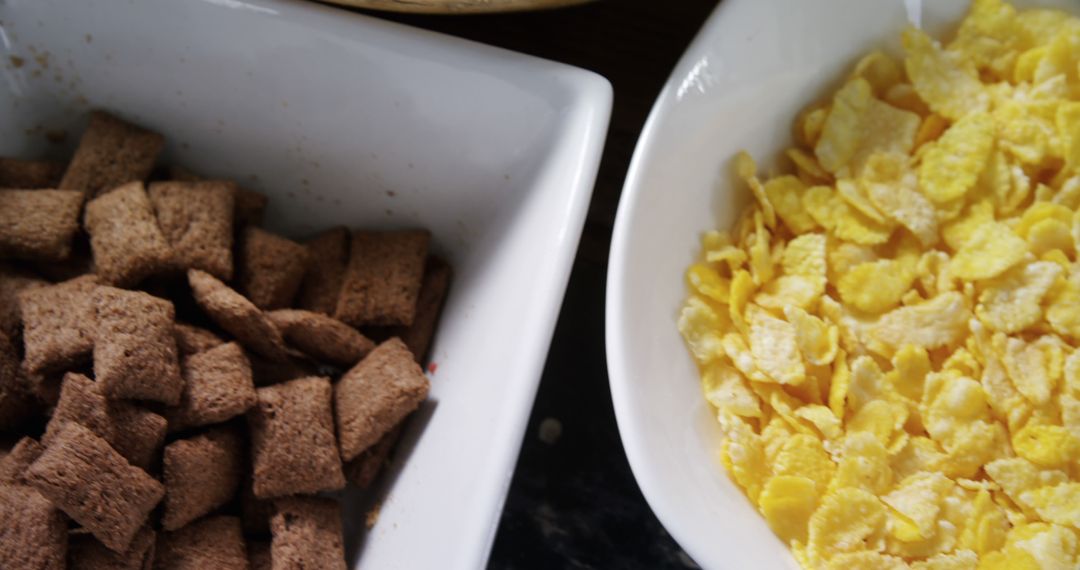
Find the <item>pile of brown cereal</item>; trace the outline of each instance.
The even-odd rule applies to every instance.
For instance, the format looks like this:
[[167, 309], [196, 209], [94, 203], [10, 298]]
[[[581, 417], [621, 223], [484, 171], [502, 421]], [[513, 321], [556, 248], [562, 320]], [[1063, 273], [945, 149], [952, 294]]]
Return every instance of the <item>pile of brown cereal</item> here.
[[341, 507], [333, 493], [350, 484], [366, 489], [386, 464], [407, 417], [428, 397], [429, 381], [421, 369], [449, 283], [450, 266], [428, 252], [428, 231], [355, 231], [336, 227], [300, 243], [260, 228], [267, 197], [229, 181], [203, 180], [176, 167], [156, 171], [163, 136], [96, 111], [69, 165], [0, 157], [0, 429], [5, 441], [0, 455], [0, 568], [346, 568]]

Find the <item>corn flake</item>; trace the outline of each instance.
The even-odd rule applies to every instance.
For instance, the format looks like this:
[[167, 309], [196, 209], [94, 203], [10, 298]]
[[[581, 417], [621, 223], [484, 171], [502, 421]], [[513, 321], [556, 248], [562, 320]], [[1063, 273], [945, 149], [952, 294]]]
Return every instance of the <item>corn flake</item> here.
[[976, 307], [976, 315], [989, 329], [1012, 334], [1036, 324], [1042, 317], [1042, 300], [1061, 273], [1061, 267], [1053, 262], [1034, 262], [1011, 270], [989, 282], [979, 297], [979, 303]]
[[841, 488], [825, 497], [820, 508], [812, 516], [809, 523], [808, 546], [812, 552], [825, 559], [829, 559], [839, 554], [863, 550], [881, 539], [884, 532], [885, 520], [885, 508], [877, 497], [861, 489], [849, 488]]
[[960, 120], [966, 115], [983, 111], [988, 107], [988, 97], [973, 65], [955, 54], [946, 52], [925, 34], [917, 29], [910, 28], [903, 33], [904, 48], [907, 53], [905, 68], [915, 90], [934, 112], [954, 121]]
[[945, 132], [939, 140], [927, 146], [919, 172], [919, 185], [928, 198], [935, 203], [945, 203], [962, 197], [974, 187], [989, 158], [993, 146], [994, 136], [994, 124], [989, 116], [979, 113], [965, 116]]
[[808, 525], [811, 516], [817, 508], [820, 497], [820, 492], [816, 483], [807, 477], [792, 475], [776, 475], [767, 482], [759, 498], [759, 507], [766, 520], [775, 533], [786, 542], [794, 540], [805, 541], [807, 537]]
[[959, 278], [967, 280], [980, 280], [996, 277], [1022, 260], [1028, 251], [1026, 242], [1018, 236], [1006, 225], [996, 222], [979, 225], [951, 260], [950, 267], [952, 274]]

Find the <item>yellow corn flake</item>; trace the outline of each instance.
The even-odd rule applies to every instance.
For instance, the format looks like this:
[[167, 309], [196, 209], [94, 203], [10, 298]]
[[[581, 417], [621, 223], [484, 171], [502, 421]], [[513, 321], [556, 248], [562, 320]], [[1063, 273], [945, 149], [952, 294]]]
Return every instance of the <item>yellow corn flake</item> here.
[[851, 361], [851, 376], [848, 388], [847, 400], [848, 408], [852, 410], [857, 410], [868, 403], [883, 397], [886, 393], [887, 385], [884, 374], [875, 360], [869, 356], [860, 356]]
[[826, 108], [817, 108], [809, 111], [804, 114], [801, 119], [801, 126], [798, 131], [802, 135], [803, 141], [808, 147], [814, 147], [820, 138], [826, 120], [830, 111]]
[[824, 287], [822, 282], [797, 275], [784, 275], [766, 283], [753, 300], [759, 306], [770, 309], [782, 310], [786, 307], [791, 306], [802, 308], [808, 308], [819, 297]]
[[792, 232], [801, 233], [812, 231], [817, 225], [802, 206], [802, 196], [806, 189], [806, 185], [800, 180], [793, 176], [782, 176], [768, 180], [763, 186], [763, 192], [775, 210], [776, 214]]
[[998, 145], [1022, 164], [1035, 165], [1043, 163], [1048, 156], [1059, 154], [1056, 121], [1057, 103], [1052, 101], [1022, 101], [1011, 100], [1001, 103], [991, 115], [998, 135]]
[[872, 551], [860, 551], [840, 554], [832, 558], [827, 566], [828, 570], [910, 570], [910, 566], [901, 558]]
[[[1028, 401], [1037, 406], [1047, 403], [1060, 375], [1055, 369], [1055, 361], [1060, 359], [1060, 349], [1050, 346], [1027, 343], [1018, 338], [1008, 338], [1000, 348], [1002, 362], [1009, 377], [1016, 388]], [[997, 344], [1002, 345], [1000, 339]]]
[[1027, 552], [1037, 563], [1037, 568], [1048, 570], [1074, 570], [1076, 566], [1077, 544], [1078, 540], [1075, 532], [1061, 526], [1043, 523], [1033, 523], [1015, 528], [1010, 532], [1006, 550], [1013, 549]]
[[1068, 475], [1062, 471], [1050, 469], [1043, 469], [1026, 459], [1019, 457], [991, 461], [984, 468], [986, 473], [993, 481], [997, 483], [1009, 498], [1019, 505], [1027, 506], [1023, 498], [1025, 493], [1046, 486], [1054, 486], [1068, 481]]
[[873, 51], [862, 58], [855, 66], [852, 77], [860, 77], [866, 80], [872, 88], [875, 94], [882, 95], [902, 80], [902, 70], [890, 56], [880, 51]]
[[759, 286], [771, 280], [775, 274], [775, 260], [770, 249], [771, 239], [771, 234], [765, 226], [764, 217], [760, 211], [756, 211], [754, 217], [755, 231], [749, 239], [748, 248], [750, 272], [755, 284]]
[[815, 154], [822, 167], [830, 173], [835, 173], [848, 164], [859, 148], [863, 117], [873, 97], [871, 85], [864, 79], [856, 78], [843, 86], [834, 96], [831, 108], [824, 123], [820, 137], [815, 146]]
[[788, 244], [781, 259], [782, 268], [785, 274], [802, 276], [812, 280], [823, 289], [826, 281], [826, 239], [824, 234], [803, 234], [791, 240]]
[[1075, 248], [1070, 225], [1054, 219], [1048, 219], [1037, 222], [1030, 230], [1027, 237], [1029, 249], [1034, 255], [1041, 256], [1050, 252], [1059, 252], [1067, 251], [1072, 252]]
[[719, 273], [707, 265], [703, 264], [694, 264], [687, 271], [687, 280], [689, 285], [700, 294], [718, 303], [727, 304], [730, 296], [730, 280], [721, 277]]
[[913, 475], [901, 481], [895, 489], [880, 499], [891, 508], [890, 517], [895, 519], [893, 526], [893, 534], [897, 539], [906, 542], [929, 538], [936, 532], [939, 513], [946, 494], [950, 491], [954, 483], [942, 474], [935, 472], [926, 472]]
[[928, 349], [932, 349], [957, 343], [967, 331], [967, 324], [971, 314], [961, 293], [954, 292], [941, 294], [921, 304], [897, 308], [882, 316], [869, 330], [869, 335], [884, 346], [894, 348], [906, 345], [913, 345]]
[[823, 186], [816, 186], [807, 190], [803, 197], [803, 204], [807, 211], [815, 221], [839, 239], [863, 245], [878, 245], [886, 242], [893, 231], [890, 225], [880, 224], [851, 208], [843, 198], [831, 188]]
[[1012, 547], [999, 551], [991, 552], [981, 559], [978, 570], [1046, 570], [1039, 564], [1038, 560], [1025, 550]]
[[993, 146], [994, 136], [994, 124], [990, 117], [981, 113], [966, 116], [947, 130], [939, 140], [927, 146], [919, 172], [919, 185], [925, 195], [934, 203], [945, 203], [962, 197], [974, 187], [987, 162]]
[[834, 440], [840, 438], [843, 433], [842, 424], [839, 418], [834, 414], [830, 408], [823, 405], [812, 404], [803, 406], [794, 411], [794, 415], [799, 418], [804, 419], [812, 425], [820, 432], [821, 436], [828, 440]]
[[771, 473], [765, 455], [762, 440], [745, 421], [721, 409], [720, 416], [722, 427], [726, 426], [724, 441], [721, 450], [722, 460], [735, 481], [745, 492], [752, 501], [757, 502], [763, 484]]
[[907, 83], [898, 83], [890, 88], [882, 99], [895, 107], [913, 112], [922, 117], [928, 116], [931, 112], [924, 101], [920, 97], [911, 84]]
[[849, 179], [839, 179], [836, 184], [836, 189], [841, 198], [852, 208], [857, 212], [880, 224], [887, 224], [887, 219], [884, 214], [875, 207], [870, 201], [864, 190], [856, 181]]
[[730, 287], [729, 302], [729, 320], [741, 331], [746, 331], [745, 311], [755, 287], [753, 280], [749, 272], [744, 270], [735, 271]]
[[976, 315], [990, 329], [1007, 333], [1016, 333], [1035, 324], [1042, 318], [1042, 300], [1061, 273], [1061, 267], [1053, 262], [1036, 262], [1014, 268], [988, 283], [979, 297], [979, 303], [976, 307]]
[[794, 540], [806, 541], [809, 521], [817, 507], [820, 496], [820, 492], [815, 482], [809, 478], [795, 475], [775, 475], [767, 482], [759, 498], [759, 505], [762, 513], [773, 531], [786, 542]]
[[850, 159], [850, 170], [852, 174], [861, 175], [869, 158], [878, 153], [888, 153], [909, 154], [914, 147], [916, 136], [922, 120], [918, 114], [893, 106], [871, 97], [861, 118], [861, 130], [858, 149]]
[[860, 432], [866, 432], [875, 435], [883, 445], [888, 445], [892, 442], [894, 435], [900, 433], [907, 418], [907, 410], [903, 405], [883, 400], [874, 400], [859, 408], [847, 423], [847, 429], [849, 433]]
[[837, 288], [844, 303], [864, 312], [871, 313], [881, 313], [896, 307], [916, 276], [901, 262], [886, 259], [861, 264], [853, 268], [840, 278]]
[[904, 48], [907, 54], [905, 68], [915, 90], [934, 112], [954, 121], [985, 110], [988, 104], [988, 97], [979, 79], [973, 64], [954, 54], [945, 51], [925, 34], [917, 29], [909, 28], [903, 34]]
[[756, 176], [756, 165], [752, 158], [745, 152], [741, 152], [736, 156], [735, 163], [736, 172], [750, 188], [757, 201], [763, 216], [763, 221], [766, 226], [770, 228], [775, 227], [775, 211], [773, 206], [766, 194], [764, 187]]
[[1057, 292], [1051, 291], [1045, 311], [1047, 321], [1055, 332], [1063, 336], [1080, 339], [1080, 286], [1068, 281], [1064, 286], [1060, 287]]
[[1080, 483], [1072, 482], [1068, 483], [1062, 483], [1055, 486], [1047, 486], [1022, 493], [1021, 500], [1035, 510], [1044, 520], [1057, 524], [1069, 526], [1080, 529]]
[[1008, 436], [1003, 426], [999, 423], [978, 420], [959, 427], [954, 434], [943, 446], [948, 456], [944, 469], [945, 474], [953, 478], [969, 478], [974, 476], [984, 464], [1004, 454], [1003, 449], [1007, 444]]
[[754, 417], [762, 417], [761, 405], [757, 397], [750, 389], [744, 377], [735, 368], [723, 361], [714, 361], [705, 367], [702, 374], [702, 386], [706, 399], [717, 408], [724, 408], [739, 416]]
[[[888, 217], [911, 231], [919, 240], [923, 246], [933, 246], [938, 240], [938, 219], [933, 205], [920, 193], [914, 188], [916, 180], [913, 173], [901, 173], [895, 173], [895, 178], [876, 177], [864, 179], [867, 197], [872, 205]], [[892, 155], [873, 155], [866, 169], [876, 173], [882, 170], [881, 163], [888, 161]]]
[[778, 455], [773, 468], [775, 475], [797, 475], [809, 478], [815, 482], [819, 491], [824, 491], [827, 487], [835, 472], [836, 466], [826, 452], [820, 440], [812, 435], [797, 434], [790, 437], [785, 443]]
[[725, 316], [702, 298], [697, 296], [691, 296], [687, 301], [680, 314], [678, 328], [696, 361], [702, 364], [708, 363], [720, 356], [723, 352], [720, 342], [725, 326]]
[[785, 318], [795, 327], [796, 341], [803, 358], [809, 363], [816, 366], [825, 366], [831, 364], [836, 357], [839, 347], [839, 332], [837, 327], [828, 323], [798, 307], [790, 305], [784, 308]]
[[952, 274], [961, 279], [970, 280], [979, 280], [993, 278], [1020, 262], [1028, 252], [1026, 242], [1018, 236], [1006, 225], [997, 222], [980, 225], [964, 243], [951, 260], [950, 267]]
[[809, 524], [808, 545], [811, 551], [825, 560], [840, 554], [867, 549], [868, 546], [881, 541], [885, 528], [885, 508], [878, 498], [862, 489], [848, 488], [841, 488], [824, 497], [821, 507], [811, 516]]
[[724, 247], [706, 251], [705, 258], [708, 263], [721, 264], [726, 264], [732, 272], [741, 269], [748, 259], [746, 252], [742, 249], [733, 245], [725, 245]]
[[1057, 425], [1035, 425], [1029, 424], [1013, 435], [1012, 440], [1012, 445], [1017, 455], [1037, 465], [1050, 468], [1066, 466], [1080, 457], [1080, 441], [1067, 428]]
[[1047, 202], [1040, 202], [1034, 204], [1026, 210], [1020, 217], [1014, 229], [1015, 233], [1022, 237], [1027, 238], [1033, 227], [1038, 223], [1048, 220], [1056, 220], [1068, 225], [1071, 224], [1073, 217], [1073, 211], [1063, 205]]
[[876, 436], [868, 432], [852, 432], [847, 435], [843, 444], [842, 456], [838, 463], [834, 476], [830, 484], [830, 489], [857, 488], [876, 494], [882, 493], [889, 489], [893, 481], [893, 473], [890, 467], [888, 452]]
[[949, 459], [937, 443], [927, 437], [917, 436], [908, 439], [904, 447], [892, 457], [890, 463], [895, 477], [902, 479], [919, 472], [932, 471], [942, 471], [944, 463]]
[[[756, 366], [772, 381], [783, 384], [801, 384], [805, 379], [805, 366], [801, 358], [797, 344], [795, 327], [786, 321], [773, 317], [763, 310], [753, 310], [750, 319], [750, 330], [749, 334], [750, 348]], [[752, 304], [751, 309], [757, 309]]]
[[981, 488], [972, 503], [972, 507], [959, 538], [959, 546], [968, 549], [982, 555], [999, 549], [1004, 545], [1010, 525], [1005, 514], [993, 500], [990, 491]]

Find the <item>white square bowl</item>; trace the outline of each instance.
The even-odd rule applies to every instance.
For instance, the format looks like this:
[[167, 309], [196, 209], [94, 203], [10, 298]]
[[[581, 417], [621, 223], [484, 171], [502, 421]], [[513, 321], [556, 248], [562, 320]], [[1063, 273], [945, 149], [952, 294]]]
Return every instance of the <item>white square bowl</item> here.
[[[612, 395], [620, 433], [632, 470], [649, 504], [675, 539], [705, 568], [730, 569], [798, 568], [786, 545], [776, 538], [753, 506], [728, 478], [719, 459], [721, 436], [713, 410], [703, 399], [698, 373], [676, 329], [677, 314], [687, 295], [683, 273], [700, 252], [699, 234], [707, 229], [728, 228], [749, 198], [748, 190], [734, 179], [730, 166], [732, 157], [743, 148], [771, 170], [783, 150], [791, 146], [792, 124], [798, 113], [837, 86], [861, 55], [877, 47], [899, 54], [899, 35], [908, 24], [921, 26], [937, 37], [952, 31], [968, 8], [968, 0], [724, 0], [682, 57], [653, 108], [637, 146], [623, 190], [611, 247], [606, 307], [607, 356]], [[1043, 6], [1080, 11], [1075, 0], [1014, 1], [1018, 7]]]
[[[313, 4], [283, 0], [0, 0], [0, 155], [68, 157], [92, 107], [106, 109], [167, 135], [165, 160], [211, 176], [230, 178], [269, 195], [268, 227], [298, 238], [331, 225], [378, 228], [429, 227], [434, 251], [449, 258], [456, 272], [433, 350], [432, 398], [411, 423], [377, 498], [382, 503], [374, 529], [364, 532], [365, 500], [353, 495], [346, 504], [347, 540], [364, 568], [474, 568], [483, 566], [494, 536], [584, 220], [610, 114], [611, 90], [605, 79], [583, 70]], [[66, 133], [66, 142], [54, 145], [44, 134]]]

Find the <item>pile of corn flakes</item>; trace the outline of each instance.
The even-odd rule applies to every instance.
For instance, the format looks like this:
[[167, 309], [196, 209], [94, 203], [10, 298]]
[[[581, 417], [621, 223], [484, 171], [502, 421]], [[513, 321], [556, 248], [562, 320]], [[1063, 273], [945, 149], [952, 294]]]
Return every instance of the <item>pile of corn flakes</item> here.
[[915, 28], [903, 32], [903, 62], [876, 51], [864, 57], [828, 104], [807, 111], [797, 122], [798, 146], [787, 150], [794, 174], [759, 179], [753, 159], [742, 153], [734, 166], [756, 199], [730, 232], [711, 231], [702, 236], [703, 258], [686, 272], [691, 291], [678, 325], [700, 369], [705, 398], [716, 407], [725, 438], [721, 454], [728, 472], [804, 567], [858, 569], [1075, 569], [1080, 560], [1080, 211], [1080, 20], [1050, 9], [1019, 11], [999, 0], [976, 0], [952, 41], [944, 46]]

